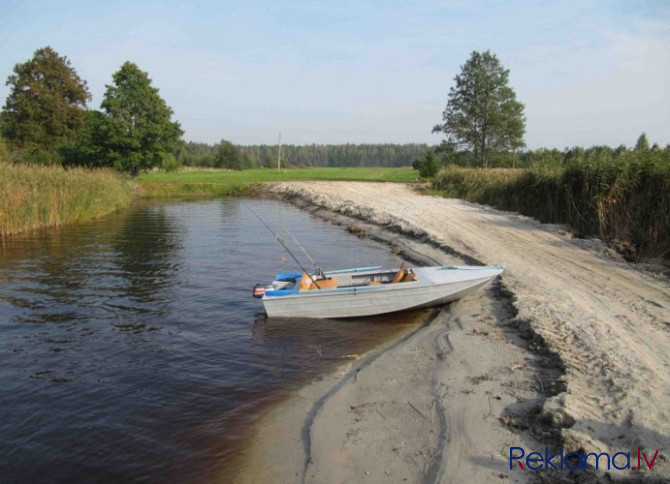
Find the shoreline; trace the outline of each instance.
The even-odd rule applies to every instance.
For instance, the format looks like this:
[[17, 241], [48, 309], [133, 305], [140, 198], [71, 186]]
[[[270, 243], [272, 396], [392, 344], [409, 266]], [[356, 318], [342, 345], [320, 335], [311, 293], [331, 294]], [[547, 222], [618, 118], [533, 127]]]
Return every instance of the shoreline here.
[[[264, 417], [251, 444], [247, 462], [234, 482], [269, 482], [275, 478], [280, 482], [346, 482], [387, 479], [425, 482], [506, 479], [524, 482], [523, 476], [511, 474], [502, 450], [507, 443], [522, 442], [539, 447], [538, 437], [551, 441], [552, 447], [560, 443], [560, 437], [551, 422], [537, 419], [543, 401], [562, 388], [560, 363], [528, 326], [517, 320], [513, 296], [499, 281], [487, 288], [442, 310], [426, 325], [387, 348], [374, 350], [374, 359], [329, 376], [322, 382], [304, 387], [297, 395], [273, 409]], [[426, 264], [482, 263], [472, 258], [459, 254], [413, 227], [403, 226], [396, 220], [385, 219], [386, 229], [364, 212], [349, 205], [345, 215], [306, 198], [278, 193], [272, 187], [271, 192], [317, 217], [345, 228], [350, 232], [388, 244], [410, 261]], [[408, 374], [393, 394], [375, 386], [398, 368], [407, 367]], [[467, 353], [473, 346], [489, 356], [474, 363]], [[407, 354], [420, 357], [420, 372], [407, 362]], [[482, 414], [459, 424], [457, 437], [451, 423], [478, 413]], [[380, 439], [396, 443], [387, 450], [374, 442]], [[475, 447], [485, 445], [488, 449], [473, 456], [466, 455]], [[408, 435], [414, 435], [415, 441], [400, 450]], [[424, 395], [417, 400], [418, 380], [424, 388]], [[363, 453], [361, 458], [352, 457], [352, 446]], [[511, 386], [503, 374], [513, 376], [515, 384]], [[279, 449], [276, 435], [284, 436]], [[457, 458], [461, 465], [446, 466]], [[375, 399], [362, 398], [369, 393], [375, 393]], [[382, 458], [383, 465], [372, 464], [378, 458]], [[384, 422], [389, 428], [377, 429]]]
[[[530, 426], [537, 401], [545, 398], [538, 390], [535, 378], [541, 363], [525, 346], [525, 341], [513, 335], [512, 327], [496, 328], [497, 324], [507, 318], [509, 300], [499, 296], [501, 288], [493, 287], [464, 304], [459, 302], [434, 313], [426, 323], [395, 341], [374, 350], [359, 360], [340, 367], [333, 373], [300, 389], [295, 395], [271, 409], [261, 418], [250, 444], [245, 461], [236, 477], [224, 476], [221, 481], [240, 483], [279, 482], [481, 482], [491, 478], [508, 479], [503, 446], [512, 441], [532, 445], [537, 442], [531, 434], [519, 437], [514, 429]], [[473, 365], [461, 352], [473, 349], [499, 356], [485, 358]], [[466, 454], [463, 449], [471, 449], [478, 438], [480, 444], [496, 443], [471, 455]], [[515, 375], [515, 386], [508, 388], [500, 373]], [[456, 459], [460, 464], [446, 473], [446, 463]], [[490, 313], [487, 307], [491, 301], [498, 307]], [[520, 476], [514, 482], [528, 482]], [[452, 429], [451, 420], [460, 422]], [[443, 399], [451, 408], [444, 408]], [[461, 358], [453, 363], [449, 358]]]
[[[306, 387], [291, 401], [270, 412], [251, 446], [247, 464], [237, 482], [263, 482], [270, 475], [283, 482], [377, 482], [382, 479], [428, 482], [484, 481], [493, 478], [518, 482], [541, 478], [548, 482], [590, 482], [598, 479], [647, 478], [662, 480], [669, 477], [668, 362], [664, 348], [670, 348], [670, 333], [668, 283], [637, 271], [597, 242], [572, 239], [563, 227], [543, 225], [526, 217], [464, 202], [414, 194], [408, 187], [359, 183], [288, 183], [269, 187], [269, 192], [313, 213], [403, 248], [434, 260], [466, 253], [466, 263], [499, 263], [507, 268], [502, 282], [456, 303], [403, 344], [382, 354], [373, 364], [357, 373], [359, 381], [344, 385], [327, 400], [310, 426], [309, 455], [302, 478], [285, 472], [300, 455], [305, 440], [291, 429], [304, 421], [304, 410], [324, 389]], [[638, 447], [660, 449], [652, 471], [636, 474], [626, 471], [579, 470], [539, 475], [509, 468], [509, 447], [536, 449], [564, 447], [567, 451], [604, 452], [630, 452]], [[272, 433], [290, 435], [278, 449], [272, 446]], [[650, 352], [642, 353], [636, 339], [640, 339]], [[392, 389], [379, 383], [398, 380]], [[654, 376], [649, 386], [639, 381]], [[411, 444], [406, 436], [419, 438]], [[632, 331], [638, 338], [627, 338]]]

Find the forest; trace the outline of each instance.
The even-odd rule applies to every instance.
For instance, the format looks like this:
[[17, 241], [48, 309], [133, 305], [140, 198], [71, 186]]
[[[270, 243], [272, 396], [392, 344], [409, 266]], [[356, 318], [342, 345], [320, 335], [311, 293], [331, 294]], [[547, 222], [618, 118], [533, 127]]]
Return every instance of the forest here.
[[[288, 144], [281, 146], [281, 164], [286, 167], [392, 167], [411, 166], [413, 162], [424, 154], [429, 147], [424, 144], [324, 144], [296, 145]], [[279, 160], [279, 145], [255, 145], [247, 146], [233, 145], [225, 140], [217, 145], [210, 145], [205, 143], [189, 142], [183, 144], [176, 153], [177, 165], [184, 166], [235, 169], [264, 168], [276, 168]]]

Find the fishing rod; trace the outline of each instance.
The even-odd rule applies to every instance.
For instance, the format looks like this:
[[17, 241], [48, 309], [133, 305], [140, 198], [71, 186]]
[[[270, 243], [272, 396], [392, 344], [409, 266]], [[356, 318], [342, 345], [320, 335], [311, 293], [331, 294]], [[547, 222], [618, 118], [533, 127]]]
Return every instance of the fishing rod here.
[[296, 238], [289, 230], [289, 229], [282, 225], [283, 230], [288, 233], [295, 243], [302, 251], [307, 258], [308, 258], [315, 268], [318, 275], [322, 275], [324, 273], [320, 267]]
[[[304, 273], [308, 275], [308, 276], [318, 289], [321, 289], [316, 280], [303, 266], [301, 263], [291, 251], [286, 244], [283, 237], [275, 232], [250, 206], [244, 204], [258, 219], [275, 237], [289, 254], [298, 265]], [[310, 260], [314, 261], [310, 257]]]

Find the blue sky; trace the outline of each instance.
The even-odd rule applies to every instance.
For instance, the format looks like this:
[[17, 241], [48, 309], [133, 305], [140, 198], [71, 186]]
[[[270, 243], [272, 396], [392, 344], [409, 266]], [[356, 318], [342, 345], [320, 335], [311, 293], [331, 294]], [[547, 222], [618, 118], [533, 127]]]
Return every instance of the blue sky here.
[[[442, 136], [430, 133], [432, 126], [440, 122], [454, 78], [473, 50], [491, 50], [510, 71], [510, 84], [526, 108], [526, 144], [531, 148], [633, 144], [642, 132], [663, 147], [670, 142], [670, 1], [481, 1], [477, 2], [418, 0], [394, 1], [249, 0], [241, 1], [73, 1], [3, 0], [0, 4], [0, 76], [6, 80], [16, 63], [26, 62], [37, 49], [48, 45], [67, 58], [80, 76], [87, 81], [94, 100], [88, 106], [97, 109], [114, 72], [129, 59], [149, 74], [185, 131], [185, 140], [215, 143], [224, 138], [238, 144], [275, 144], [280, 131], [283, 143], [439, 143]], [[0, 98], [6, 99], [10, 88], [0, 85]]]

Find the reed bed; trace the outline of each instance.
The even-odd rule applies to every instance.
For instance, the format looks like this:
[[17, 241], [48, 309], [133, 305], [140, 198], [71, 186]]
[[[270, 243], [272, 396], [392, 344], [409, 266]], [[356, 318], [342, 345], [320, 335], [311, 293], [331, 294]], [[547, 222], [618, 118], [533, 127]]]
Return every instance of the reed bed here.
[[65, 169], [58, 166], [23, 165], [0, 162], [0, 236], [8, 236], [35, 229], [85, 221], [101, 217], [116, 210], [129, 205], [133, 197], [131, 184], [111, 170], [92, 170], [81, 168]]
[[223, 183], [189, 183], [173, 182], [139, 181], [139, 193], [142, 198], [184, 198], [188, 199], [205, 197], [228, 196], [243, 196], [248, 195], [256, 189], [259, 184], [250, 182], [246, 183], [241, 182]]
[[537, 166], [522, 170], [460, 168], [451, 166], [444, 169], [434, 178], [433, 189], [445, 196], [456, 197], [533, 217], [545, 223], [559, 223], [569, 225], [579, 237], [598, 236], [604, 241], [617, 246], [628, 260], [637, 260], [641, 257], [670, 257], [670, 163], [666, 157], [648, 158], [631, 153], [614, 162], [570, 165], [566, 167]]

